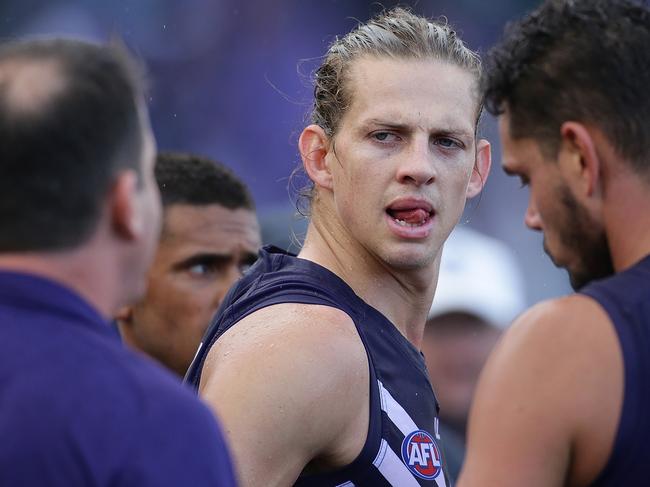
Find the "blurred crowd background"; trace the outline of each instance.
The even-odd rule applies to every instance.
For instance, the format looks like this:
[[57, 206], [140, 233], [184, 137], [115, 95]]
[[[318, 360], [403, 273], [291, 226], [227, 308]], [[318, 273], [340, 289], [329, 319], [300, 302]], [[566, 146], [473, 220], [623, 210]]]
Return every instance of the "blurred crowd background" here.
[[[297, 215], [289, 191], [290, 174], [300, 164], [296, 140], [309, 115], [311, 94], [310, 76], [331, 41], [382, 9], [397, 5], [397, 1], [372, 2], [363, 0], [0, 0], [0, 38], [60, 34], [100, 40], [118, 36], [146, 63], [151, 81], [149, 101], [154, 129], [160, 149], [190, 151], [214, 158], [233, 168], [252, 190], [263, 227], [263, 241], [287, 247], [293, 234], [300, 240], [307, 224]], [[493, 143], [493, 169], [483, 196], [469, 203], [461, 224], [508, 242], [525, 274], [525, 294], [528, 304], [570, 291], [565, 272], [555, 269], [543, 252], [541, 236], [526, 229], [523, 220], [528, 195], [516, 179], [506, 177], [500, 169], [500, 151], [494, 118], [485, 114], [479, 131]], [[399, 2], [415, 12], [430, 17], [445, 16], [471, 48], [484, 55], [501, 34], [506, 23], [536, 6], [538, 0], [414, 0]]]

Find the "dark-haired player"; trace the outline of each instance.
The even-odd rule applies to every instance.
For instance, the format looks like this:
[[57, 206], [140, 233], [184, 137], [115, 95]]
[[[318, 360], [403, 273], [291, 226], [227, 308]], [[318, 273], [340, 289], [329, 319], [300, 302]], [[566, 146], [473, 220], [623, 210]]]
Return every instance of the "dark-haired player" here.
[[468, 454], [459, 485], [463, 487], [647, 486], [650, 478], [650, 283], [650, 123], [650, 8], [629, 0], [550, 0], [509, 30], [504, 41], [492, 51], [486, 79], [487, 107], [499, 115], [504, 170], [529, 186], [530, 199], [524, 222], [532, 229], [544, 232], [544, 247], [556, 265], [566, 268], [578, 293], [537, 305], [518, 319], [488, 363], [480, 383], [470, 420]]

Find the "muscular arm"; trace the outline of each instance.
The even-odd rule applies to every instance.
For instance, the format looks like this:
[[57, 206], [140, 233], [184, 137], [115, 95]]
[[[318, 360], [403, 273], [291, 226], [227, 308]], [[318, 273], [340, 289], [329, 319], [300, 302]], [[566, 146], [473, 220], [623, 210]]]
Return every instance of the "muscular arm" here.
[[458, 487], [538, 487], [585, 486], [592, 482], [605, 465], [612, 448], [621, 407], [623, 390], [623, 366], [621, 352], [615, 332], [605, 312], [592, 300], [583, 296], [574, 296], [541, 304], [531, 309], [516, 322], [490, 358], [480, 380], [470, 418], [467, 457], [458, 483]]
[[209, 352], [201, 380], [200, 393], [220, 418], [231, 448], [242, 486], [287, 486], [293, 484], [303, 469], [309, 464], [327, 468], [335, 468], [351, 462], [361, 450], [366, 437], [368, 425], [368, 393], [369, 387], [368, 364], [364, 348], [350, 318], [339, 310], [323, 306], [295, 304], [280, 304], [260, 310], [243, 319], [221, 337]]

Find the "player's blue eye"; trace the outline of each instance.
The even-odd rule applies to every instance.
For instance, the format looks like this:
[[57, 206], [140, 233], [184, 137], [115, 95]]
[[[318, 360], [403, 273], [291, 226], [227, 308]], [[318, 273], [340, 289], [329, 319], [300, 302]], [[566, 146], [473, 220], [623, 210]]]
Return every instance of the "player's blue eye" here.
[[445, 148], [450, 148], [457, 147], [459, 144], [457, 142], [450, 138], [443, 137], [436, 140], [436, 144], [441, 146]]
[[384, 131], [380, 131], [373, 133], [372, 136], [375, 140], [382, 142], [391, 142], [395, 141], [399, 139], [398, 135], [395, 134], [390, 132]]

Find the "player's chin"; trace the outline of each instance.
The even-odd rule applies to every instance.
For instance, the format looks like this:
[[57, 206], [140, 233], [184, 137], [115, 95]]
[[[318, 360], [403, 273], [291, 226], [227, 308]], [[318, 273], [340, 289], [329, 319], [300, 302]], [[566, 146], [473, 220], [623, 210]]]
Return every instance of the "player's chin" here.
[[563, 268], [570, 272], [570, 262], [569, 260], [562, 250], [557, 248], [556, 246], [549, 242], [548, 238], [545, 236], [543, 243], [543, 247], [544, 251], [555, 266], [559, 268]]
[[557, 268], [566, 270], [572, 288], [577, 291], [590, 281], [591, 279], [587, 272], [583, 269], [578, 258], [574, 256], [572, 257], [564, 253], [558, 251], [554, 251], [545, 246], [545, 250], [551, 261]]
[[601, 273], [595, 268], [589, 268], [581, 263], [572, 267], [566, 267], [569, 277], [570, 285], [574, 291], [578, 291], [593, 281], [600, 279], [610, 274], [606, 273]]
[[403, 244], [397, 245], [388, 252], [385, 259], [393, 268], [403, 270], [419, 270], [433, 265], [435, 260], [435, 256], [430, 247], [430, 244], [427, 245], [423, 243], [418, 245], [413, 243]]

